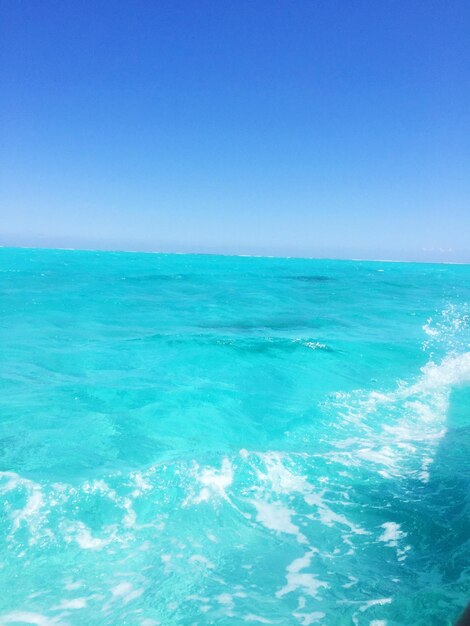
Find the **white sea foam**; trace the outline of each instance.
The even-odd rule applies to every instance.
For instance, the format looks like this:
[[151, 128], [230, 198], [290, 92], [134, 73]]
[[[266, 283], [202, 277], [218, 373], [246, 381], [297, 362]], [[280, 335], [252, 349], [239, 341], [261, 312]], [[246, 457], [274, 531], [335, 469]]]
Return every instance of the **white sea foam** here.
[[215, 600], [220, 604], [225, 606], [229, 608], [233, 608], [234, 607], [234, 603], [232, 595], [228, 593], [222, 593], [215, 597]]
[[38, 483], [20, 476], [18, 473], [6, 471], [0, 473], [0, 493], [4, 494], [12, 491], [24, 493], [27, 498], [23, 507], [17, 509], [13, 508], [8, 504], [5, 505], [6, 512], [9, 513], [11, 521], [11, 530], [7, 538], [9, 541], [14, 537], [15, 533], [23, 527], [27, 528], [29, 532], [29, 544], [33, 545], [42, 537], [52, 537], [53, 533], [45, 524], [49, 511], [46, 507], [42, 486]]
[[148, 476], [144, 476], [143, 472], [138, 471], [131, 473], [130, 478], [134, 481], [136, 488], [133, 490], [132, 495], [135, 499], [136, 498], [144, 494], [153, 489], [153, 484], [149, 481]]
[[391, 604], [392, 602], [392, 598], [381, 598], [379, 599], [371, 600], [367, 602], [359, 608], [359, 612], [364, 612], [373, 606]]
[[68, 600], [62, 600], [59, 604], [52, 608], [55, 610], [73, 609], [74, 610], [85, 608], [87, 605], [87, 598], [83, 597], [78, 597], [80, 598], [76, 598]]
[[378, 540], [384, 542], [386, 546], [395, 549], [398, 561], [402, 562], [408, 557], [408, 553], [411, 549], [411, 545], [403, 545], [402, 541], [407, 537], [407, 533], [401, 530], [400, 524], [393, 522], [386, 522], [381, 525], [383, 532], [378, 538]]
[[470, 314], [469, 307], [467, 303], [457, 305], [453, 303], [444, 308], [439, 314], [429, 318], [422, 328], [427, 337], [422, 346], [422, 349], [429, 352], [439, 347], [442, 347], [455, 353], [460, 352], [468, 347], [468, 342], [465, 346], [466, 339], [465, 334], [470, 325]]
[[[337, 450], [329, 455], [331, 459], [349, 466], [359, 465], [361, 460], [377, 467], [377, 471], [385, 478], [399, 478], [409, 465], [413, 466], [412, 475], [425, 483], [429, 478], [429, 471], [436, 447], [445, 433], [450, 394], [454, 387], [470, 383], [470, 352], [454, 355], [449, 355], [438, 364], [431, 360], [421, 368], [421, 376], [412, 384], [398, 383], [396, 390], [386, 393], [370, 392], [366, 398], [343, 394], [337, 398], [339, 413], [348, 421], [354, 422], [359, 435], [336, 441]], [[383, 412], [386, 417], [378, 421], [373, 419], [378, 411]], [[419, 443], [420, 456], [416, 455]]]
[[257, 521], [267, 528], [276, 532], [290, 534], [295, 536], [300, 544], [308, 542], [305, 537], [300, 531], [299, 527], [292, 522], [292, 516], [296, 512], [278, 502], [269, 502], [257, 500], [250, 501], [256, 509], [257, 513]]
[[302, 626], [311, 626], [311, 625], [322, 621], [325, 616], [325, 613], [318, 611], [307, 613], [302, 613], [298, 611], [293, 612], [293, 616], [299, 621]]
[[[344, 515], [335, 513], [327, 506], [322, 497], [317, 494], [310, 494], [305, 497], [305, 502], [310, 505], [315, 505], [317, 508], [318, 519], [326, 526], [331, 527], [337, 524], [348, 527], [354, 534], [360, 535], [367, 534], [367, 531], [349, 521]], [[311, 515], [307, 515], [311, 520], [316, 518]]]
[[185, 503], [187, 504], [191, 502], [196, 504], [210, 500], [213, 496], [217, 497], [227, 499], [226, 489], [233, 483], [233, 471], [232, 466], [228, 458], [224, 456], [220, 470], [212, 467], [207, 467], [200, 470], [197, 464], [193, 473], [196, 479], [202, 486], [198, 495], [188, 498]]
[[307, 480], [306, 476], [299, 476], [287, 468], [283, 462], [285, 455], [278, 452], [268, 452], [266, 453], [261, 453], [257, 456], [263, 461], [265, 467], [264, 471], [257, 469], [257, 475], [259, 480], [269, 482], [271, 489], [274, 493], [284, 494], [288, 494], [292, 492], [307, 493], [311, 491], [312, 487]]
[[135, 589], [131, 583], [127, 582], [122, 582], [117, 585], [111, 589], [112, 596], [117, 599], [121, 599], [125, 605], [141, 596], [144, 592], [144, 589]]
[[[70, 501], [76, 502], [80, 497], [89, 495], [112, 502], [118, 510], [122, 510], [122, 527], [132, 529], [137, 527], [137, 516], [133, 508], [133, 495], [121, 496], [103, 480], [85, 481], [82, 485], [75, 487], [62, 483], [53, 483], [45, 486], [12, 472], [0, 472], [0, 494], [14, 493], [20, 496], [24, 503], [19, 509], [6, 501], [4, 508], [11, 520], [11, 527], [7, 538], [10, 542], [23, 527], [29, 531], [29, 544], [33, 545], [39, 541], [46, 539], [52, 543], [62, 539], [69, 543], [74, 540], [82, 549], [101, 549], [112, 541], [121, 540], [123, 536], [116, 526], [103, 527], [104, 537], [95, 537], [84, 523], [80, 521], [69, 522], [62, 517], [59, 523], [59, 529], [52, 529], [49, 522], [51, 513], [55, 510], [65, 509]], [[159, 524], [150, 524], [156, 528]]]
[[66, 623], [58, 618], [51, 618], [38, 613], [25, 611], [14, 611], [0, 616], [0, 625], [23, 623], [24, 624], [31, 624], [37, 626], [66, 626]]
[[[273, 452], [256, 454], [258, 458], [264, 463], [264, 469], [256, 468], [257, 478], [263, 483], [267, 484], [270, 497], [274, 494], [289, 496], [294, 493], [302, 494], [306, 504], [312, 507], [316, 507], [316, 515], [304, 514], [307, 519], [318, 519], [323, 524], [331, 527], [335, 525], [346, 526], [355, 534], [367, 534], [362, 528], [348, 520], [344, 515], [334, 512], [324, 499], [324, 491], [317, 492], [305, 475], [299, 475], [287, 467], [284, 461], [289, 457], [283, 453]], [[302, 534], [298, 535], [298, 527], [292, 521], [292, 517], [296, 512], [279, 503], [270, 504], [265, 501], [258, 501], [256, 506], [258, 514], [257, 520], [274, 530], [297, 535], [300, 543], [305, 543], [305, 538]]]
[[385, 542], [388, 546], [392, 547], [396, 547], [399, 540], [405, 537], [407, 533], [400, 530], [400, 524], [393, 522], [386, 522], [380, 526], [385, 530], [379, 537], [379, 541]]
[[89, 528], [82, 522], [78, 521], [68, 525], [65, 530], [65, 540], [69, 543], [74, 540], [82, 549], [91, 550], [99, 550], [106, 546], [112, 539], [112, 536], [105, 539], [98, 538], [93, 536]]
[[427, 335], [431, 337], [435, 337], [439, 335], [439, 331], [431, 326], [432, 321], [431, 317], [422, 327], [423, 330]]
[[313, 548], [301, 557], [295, 560], [287, 566], [286, 585], [276, 592], [276, 596], [280, 598], [287, 594], [298, 590], [314, 598], [318, 598], [320, 589], [329, 587], [328, 583], [319, 580], [315, 574], [301, 572], [306, 568], [309, 567], [313, 556], [317, 551]]

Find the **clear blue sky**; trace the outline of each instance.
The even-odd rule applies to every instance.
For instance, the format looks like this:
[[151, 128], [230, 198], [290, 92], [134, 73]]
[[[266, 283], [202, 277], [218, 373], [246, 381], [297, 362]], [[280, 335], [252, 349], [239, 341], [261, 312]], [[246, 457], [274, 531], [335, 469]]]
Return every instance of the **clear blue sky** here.
[[147, 0], [9, 0], [1, 3], [1, 140], [0, 243], [6, 244], [345, 257], [424, 259], [470, 261], [470, 2], [466, 0], [280, 0]]

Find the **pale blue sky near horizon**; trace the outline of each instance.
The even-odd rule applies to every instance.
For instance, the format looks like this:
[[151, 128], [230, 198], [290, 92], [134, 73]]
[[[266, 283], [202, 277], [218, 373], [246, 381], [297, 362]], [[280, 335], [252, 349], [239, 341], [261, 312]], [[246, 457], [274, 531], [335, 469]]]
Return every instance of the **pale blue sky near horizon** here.
[[0, 4], [1, 127], [0, 166], [0, 244], [115, 249], [470, 262], [470, 4], [466, 1], [273, 1], [92, 1], [13, 0]]

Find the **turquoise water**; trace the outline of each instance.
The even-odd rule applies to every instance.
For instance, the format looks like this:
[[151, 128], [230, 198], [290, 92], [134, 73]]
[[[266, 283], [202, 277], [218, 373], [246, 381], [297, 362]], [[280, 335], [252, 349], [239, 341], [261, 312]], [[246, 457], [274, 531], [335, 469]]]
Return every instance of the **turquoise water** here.
[[0, 476], [0, 624], [76, 625], [308, 624], [375, 626], [452, 624], [470, 597], [470, 266], [455, 266], [341, 261], [13, 249], [0, 249], [1, 345]]

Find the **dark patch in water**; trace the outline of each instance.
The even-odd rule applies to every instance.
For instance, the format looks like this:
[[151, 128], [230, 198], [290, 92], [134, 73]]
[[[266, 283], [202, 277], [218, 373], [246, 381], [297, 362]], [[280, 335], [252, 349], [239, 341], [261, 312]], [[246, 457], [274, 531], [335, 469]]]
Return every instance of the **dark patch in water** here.
[[153, 274], [151, 275], [147, 275], [133, 276], [123, 277], [121, 280], [129, 282], [138, 283], [167, 282], [170, 282], [182, 280], [187, 280], [193, 277], [189, 274]]
[[469, 604], [462, 615], [460, 617], [456, 624], [456, 626], [470, 626], [470, 604]]
[[273, 331], [299, 331], [302, 329], [313, 329], [325, 327], [337, 326], [348, 327], [350, 324], [336, 318], [328, 318], [308, 319], [303, 318], [295, 319], [290, 318], [286, 319], [272, 320], [241, 320], [231, 324], [230, 323], [224, 324], [215, 323], [197, 324], [197, 327], [217, 331], [235, 333], [244, 333], [247, 331], [266, 332]]
[[391, 281], [385, 280], [379, 282], [379, 284], [382, 285], [399, 289], [409, 288], [413, 288], [414, 286], [409, 284], [401, 283], [396, 283]]
[[219, 338], [211, 341], [217, 345], [234, 349], [238, 351], [261, 353], [276, 350], [291, 352], [300, 349], [308, 349], [329, 352], [334, 351], [328, 346], [316, 341], [299, 339], [279, 338], [249, 338], [245, 339]]
[[312, 283], [333, 281], [337, 279], [332, 277], [323, 275], [299, 275], [295, 276], [286, 276], [285, 278], [289, 280], [293, 280]]
[[327, 345], [314, 339], [295, 339], [280, 337], [269, 337], [265, 338], [249, 337], [238, 338], [230, 337], [223, 337], [207, 334], [196, 334], [198, 335], [187, 334], [175, 335], [159, 333], [135, 338], [129, 341], [162, 341], [169, 345], [186, 345], [190, 347], [192, 342], [198, 345], [212, 345], [232, 349], [237, 351], [261, 353], [276, 350], [291, 352], [300, 349], [305, 349], [326, 352], [335, 352], [332, 348]]

